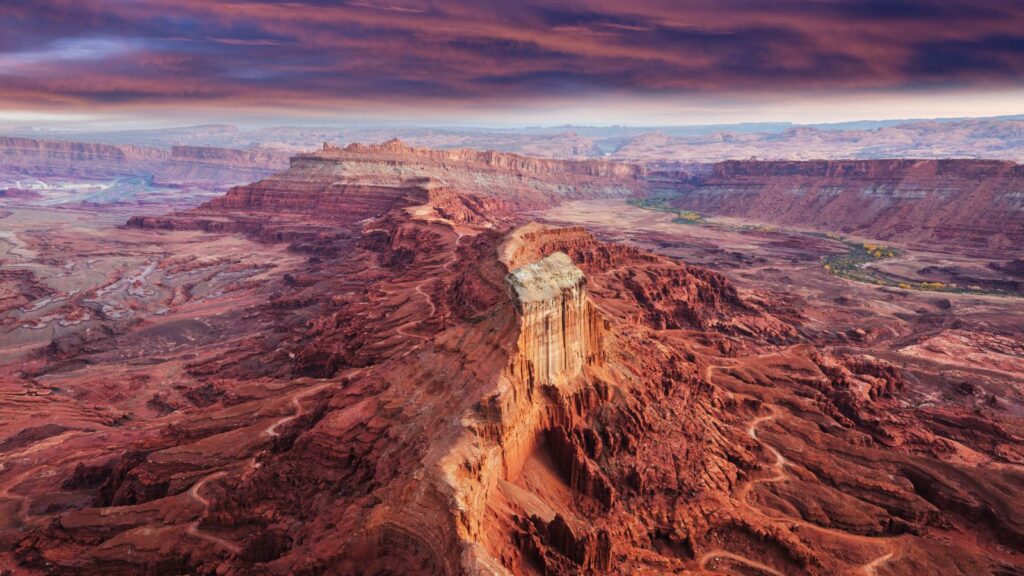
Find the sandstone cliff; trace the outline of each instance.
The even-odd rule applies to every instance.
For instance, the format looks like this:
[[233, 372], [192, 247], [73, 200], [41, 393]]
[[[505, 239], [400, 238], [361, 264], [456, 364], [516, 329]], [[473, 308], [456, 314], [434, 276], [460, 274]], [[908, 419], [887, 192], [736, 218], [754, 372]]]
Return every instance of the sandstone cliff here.
[[671, 202], [677, 207], [712, 215], [743, 217], [767, 222], [838, 231], [881, 239], [921, 243], [940, 242], [979, 251], [1010, 250], [1024, 245], [1024, 167], [1013, 162], [980, 160], [839, 160], [833, 161], [731, 161], [715, 164], [710, 173], [697, 178], [696, 184], [684, 183], [678, 186], [679, 196]]
[[181, 185], [220, 188], [257, 179], [287, 167], [287, 156], [279, 152], [253, 150], [247, 151], [219, 148], [209, 148], [186, 146], [174, 146], [169, 150], [139, 146], [33, 139], [0, 136], [0, 172], [6, 176], [24, 176], [104, 180], [121, 177], [152, 177], [154, 184], [173, 186]]
[[322, 150], [292, 157], [288, 169], [253, 183], [232, 188], [226, 194], [194, 210], [170, 216], [131, 219], [129, 226], [255, 231], [265, 237], [275, 234], [253, 219], [271, 220], [282, 216], [299, 223], [348, 227], [364, 219], [379, 217], [396, 205], [428, 205], [439, 217], [459, 223], [508, 223], [519, 219], [524, 212], [549, 207], [572, 199], [626, 197], [645, 187], [641, 167], [603, 161], [577, 161], [528, 158], [509, 153], [412, 148], [396, 140], [377, 145], [353, 144], [341, 149], [326, 144]]
[[286, 168], [288, 164], [287, 155], [277, 151], [257, 150], [240, 150], [221, 148], [186, 146], [173, 146], [169, 157], [160, 164], [155, 173], [154, 182], [158, 184], [175, 184], [184, 182], [193, 185], [207, 185], [213, 187], [221, 187], [227, 184], [251, 182]]
[[[219, 235], [228, 250], [267, 248], [289, 264], [224, 284], [219, 297], [199, 278], [239, 277], [232, 253], [220, 269], [204, 259], [160, 261], [164, 277], [185, 277], [166, 315], [55, 342], [16, 372], [33, 372], [8, 387], [0, 448], [7, 459], [0, 482], [0, 559], [34, 574], [438, 574], [724, 573], [809, 574], [901, 573], [1008, 574], [1024, 544], [1018, 468], [1024, 460], [1019, 420], [1008, 411], [978, 413], [979, 404], [937, 405], [938, 397], [902, 393], [914, 380], [875, 356], [816, 345], [795, 306], [766, 293], [738, 288], [720, 274], [630, 246], [599, 241], [584, 229], [522, 224], [527, 201], [616, 192], [623, 181], [600, 184], [586, 176], [540, 176], [467, 164], [387, 158], [367, 162], [330, 150], [297, 159], [286, 173], [240, 188], [197, 210], [141, 225], [199, 224], [213, 230], [258, 233], [268, 246]], [[299, 254], [272, 243], [301, 242]]]
[[171, 155], [165, 150], [133, 146], [61, 141], [53, 141], [11, 137], [0, 137], [0, 158], [3, 172], [10, 174], [22, 174], [34, 176], [59, 176], [102, 179], [119, 176], [135, 176], [153, 173]]
[[597, 341], [596, 313], [585, 295], [585, 277], [564, 252], [557, 252], [537, 262], [520, 267], [509, 273], [508, 280], [520, 318], [519, 327], [520, 331], [519, 350], [528, 366], [530, 377], [540, 385], [558, 385], [578, 375], [587, 359], [597, 352], [599, 345]]
[[635, 164], [597, 160], [562, 160], [525, 157], [514, 153], [465, 149], [437, 149], [413, 147], [395, 139], [381, 144], [371, 145], [355, 143], [342, 148], [327, 146], [316, 156], [332, 156], [355, 161], [360, 160], [379, 161], [386, 158], [398, 163], [419, 163], [435, 165], [454, 164], [468, 166], [486, 167], [492, 169], [552, 176], [559, 175], [571, 175], [637, 179], [645, 174], [644, 168]]

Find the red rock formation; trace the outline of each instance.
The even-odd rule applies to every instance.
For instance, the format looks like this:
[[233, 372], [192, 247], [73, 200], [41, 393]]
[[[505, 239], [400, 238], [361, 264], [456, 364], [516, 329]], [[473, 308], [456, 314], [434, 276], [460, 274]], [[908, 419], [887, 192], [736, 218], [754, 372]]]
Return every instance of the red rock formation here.
[[[254, 183], [230, 189], [227, 194], [193, 210], [165, 217], [133, 217], [128, 226], [179, 229], [197, 228], [210, 231], [241, 231], [267, 239], [294, 236], [294, 230], [331, 226], [351, 235], [357, 222], [381, 216], [395, 206], [427, 205], [437, 217], [459, 223], [479, 225], [514, 220], [526, 211], [544, 208], [572, 199], [626, 196], [643, 187], [641, 167], [602, 161], [572, 161], [528, 158], [508, 153], [412, 148], [396, 140], [378, 145], [353, 144], [342, 149], [325, 144], [323, 150], [293, 157], [288, 170]], [[283, 231], [282, 220], [289, 222]]]
[[729, 161], [714, 165], [711, 173], [698, 179], [698, 184], [684, 184], [680, 196], [672, 204], [680, 208], [713, 215], [744, 217], [767, 222], [837, 231], [880, 239], [889, 239], [925, 244], [934, 242], [984, 252], [1012, 250], [1024, 244], [1024, 167], [1010, 162], [983, 160], [839, 160], [833, 161]]
[[239, 150], [220, 148], [185, 146], [173, 146], [170, 155], [156, 170], [153, 183], [174, 185], [182, 183], [198, 186], [222, 187], [228, 184], [253, 181], [287, 168], [287, 155], [277, 151], [257, 150]]
[[114, 145], [91, 143], [41, 140], [11, 137], [0, 137], [0, 157], [4, 172], [41, 176], [65, 176], [85, 178], [104, 178], [144, 174], [151, 171], [169, 157], [169, 153], [163, 150], [125, 145]]
[[[520, 181], [493, 168], [435, 167], [452, 181], [436, 188], [421, 180], [425, 166], [343, 159], [358, 149], [298, 158], [284, 175], [231, 191], [227, 197], [167, 222], [257, 223], [273, 242], [303, 226], [305, 252], [298, 269], [256, 282], [257, 296], [227, 310], [203, 302], [182, 316], [54, 344], [50, 356], [33, 361], [47, 388], [18, 383], [47, 397], [9, 394], [34, 414], [74, 408], [75, 420], [0, 444], [5, 459], [0, 484], [0, 557], [31, 573], [91, 575], [118, 573], [275, 574], [529, 574], [726, 572], [779, 574], [896, 573], [1013, 573], [1015, 553], [1024, 552], [1018, 467], [1024, 459], [1018, 420], [986, 413], [986, 420], [956, 407], [910, 409], [901, 370], [875, 358], [817, 347], [804, 336], [798, 313], [763, 293], [738, 289], [720, 274], [630, 247], [598, 241], [582, 228], [503, 227], [512, 218], [489, 187], [460, 197], [460, 183]], [[113, 411], [92, 411], [59, 394], [62, 384], [122, 396], [134, 411], [154, 403], [162, 415], [127, 419]], [[174, 361], [147, 354], [144, 342], [174, 338], [174, 328], [199, 324], [218, 330], [198, 343], [182, 344]], [[335, 186], [340, 171], [377, 171]], [[193, 270], [187, 260], [168, 263], [177, 274]]]
[[325, 146], [323, 153], [351, 161], [392, 162], [401, 164], [456, 165], [490, 169], [513, 173], [523, 173], [541, 176], [560, 176], [569, 175], [614, 178], [638, 179], [644, 175], [644, 169], [638, 165], [600, 160], [575, 160], [571, 161], [531, 158], [511, 153], [465, 149], [452, 149], [444, 150], [411, 147], [396, 139], [378, 145], [352, 144], [343, 148]]

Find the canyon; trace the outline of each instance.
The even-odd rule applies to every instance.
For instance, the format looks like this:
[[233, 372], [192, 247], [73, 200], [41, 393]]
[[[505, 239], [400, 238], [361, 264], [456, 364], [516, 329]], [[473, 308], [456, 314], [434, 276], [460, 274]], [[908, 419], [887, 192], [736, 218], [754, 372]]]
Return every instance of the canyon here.
[[231, 186], [256, 180], [287, 167], [288, 155], [279, 151], [252, 149], [246, 150], [178, 145], [165, 148], [0, 136], [0, 190], [7, 196], [32, 197], [37, 205], [77, 204], [83, 203], [132, 206], [135, 210], [165, 212], [189, 204], [194, 204], [218, 195]]
[[[956, 161], [741, 162], [671, 170], [604, 159], [539, 159], [512, 153], [430, 149], [395, 142], [323, 146], [278, 165], [275, 157], [195, 148], [150, 154], [126, 147], [35, 152], [37, 170], [69, 170], [82, 177], [149, 174], [210, 189], [208, 194], [138, 209], [139, 204], [45, 206], [33, 197], [0, 197], [4, 223], [0, 297], [0, 573], [20, 574], [823, 574], [1016, 574], [1024, 563], [1024, 441], [1021, 303], [1013, 296], [878, 287], [828, 273], [821, 259], [845, 249], [824, 231], [891, 242], [906, 260], [945, 250], [946, 260], [985, 251], [1000, 279], [1019, 272], [1013, 258], [1022, 241], [1018, 166], [1008, 162]], [[708, 225], [676, 222], [683, 209], [709, 215]], [[630, 205], [636, 199], [657, 199], [659, 211]], [[247, 170], [267, 171], [234, 186]]]
[[694, 176], [687, 175], [682, 183], [672, 182], [672, 174], [662, 174], [660, 186], [668, 186], [671, 206], [711, 215], [752, 219], [767, 223], [852, 234], [870, 238], [910, 242], [919, 246], [940, 244], [983, 255], [1018, 253], [1024, 242], [1024, 166], [1011, 162], [983, 160], [859, 160], [851, 161], [731, 161], [712, 165]]
[[180, 145], [172, 146], [170, 150], [121, 144], [107, 144], [8, 137], [0, 137], [0, 154], [4, 175], [17, 174], [28, 176], [53, 176], [98, 179], [121, 176], [150, 176], [156, 183], [182, 184], [223, 186], [227, 183], [242, 183], [260, 178], [287, 167], [287, 155], [267, 150], [238, 150], [222, 148]]

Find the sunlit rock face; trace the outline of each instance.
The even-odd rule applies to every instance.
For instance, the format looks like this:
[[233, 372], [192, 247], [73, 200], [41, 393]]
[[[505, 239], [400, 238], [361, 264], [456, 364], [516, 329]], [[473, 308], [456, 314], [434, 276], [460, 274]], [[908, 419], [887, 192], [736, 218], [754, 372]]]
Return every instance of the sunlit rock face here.
[[596, 317], [585, 291], [586, 278], [565, 253], [557, 252], [537, 262], [514, 269], [506, 278], [520, 316], [519, 351], [528, 363], [533, 381], [538, 384], [560, 384], [579, 374], [588, 359], [598, 349]]

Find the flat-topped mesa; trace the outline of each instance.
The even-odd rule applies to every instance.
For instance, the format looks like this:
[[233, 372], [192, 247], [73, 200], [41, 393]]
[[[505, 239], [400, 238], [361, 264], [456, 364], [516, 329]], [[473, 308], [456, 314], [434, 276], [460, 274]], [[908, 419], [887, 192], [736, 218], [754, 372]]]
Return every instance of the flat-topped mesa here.
[[564, 252], [556, 252], [536, 262], [512, 270], [505, 278], [520, 318], [519, 351], [526, 363], [529, 377], [535, 384], [560, 386], [582, 372], [584, 365], [593, 360], [600, 352], [600, 321], [595, 309], [586, 296], [586, 277]]
[[530, 174], [536, 176], [577, 176], [610, 178], [630, 180], [641, 179], [645, 174], [645, 170], [641, 165], [604, 160], [569, 160], [534, 158], [512, 153], [491, 150], [483, 151], [468, 149], [437, 149], [414, 147], [396, 139], [379, 144], [352, 143], [343, 148], [327, 145], [315, 152], [296, 156], [292, 162], [300, 162], [311, 157], [336, 159], [354, 162], [362, 161], [428, 165], [442, 167], [483, 168]]
[[152, 176], [155, 183], [169, 185], [199, 185], [221, 187], [251, 181], [271, 174], [287, 167], [287, 158], [284, 153], [272, 150], [240, 150], [225, 148], [175, 145], [169, 151], [153, 147], [54, 140], [43, 140], [0, 136], [0, 171], [8, 174], [105, 179], [126, 176]]
[[[354, 144], [341, 148], [328, 144], [316, 151], [292, 156], [287, 169], [247, 185], [232, 187], [226, 194], [195, 209], [169, 217], [132, 219], [128, 225], [145, 227], [243, 229], [251, 233], [255, 224], [262, 237], [273, 221], [287, 221], [288, 225], [343, 226], [353, 227], [364, 220], [380, 216], [394, 208], [428, 204], [440, 217], [456, 222], [492, 226], [499, 223], [520, 221], [525, 212], [547, 208], [569, 200], [628, 197], [647, 187], [639, 166], [603, 161], [572, 161], [529, 158], [512, 154], [466, 150], [435, 150], [409, 147], [397, 140], [377, 145]], [[233, 158], [228, 154], [203, 148], [176, 148], [174, 154], [200, 158], [199, 164], [216, 166]], [[259, 153], [252, 151], [245, 153], [259, 158]]]

